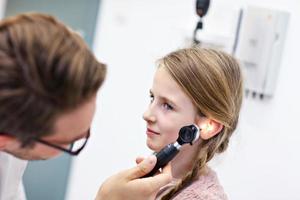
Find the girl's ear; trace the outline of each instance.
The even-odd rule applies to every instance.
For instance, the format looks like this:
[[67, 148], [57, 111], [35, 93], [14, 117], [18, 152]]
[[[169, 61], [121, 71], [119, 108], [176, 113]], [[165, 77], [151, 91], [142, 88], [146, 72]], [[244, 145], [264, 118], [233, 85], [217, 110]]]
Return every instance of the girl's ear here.
[[6, 135], [1, 135], [1, 132], [0, 134], [0, 150], [3, 150], [6, 146], [6, 145], [12, 141], [13, 140], [15, 140], [11, 137]]
[[200, 136], [203, 140], [207, 140], [211, 138], [219, 133], [220, 133], [223, 128], [223, 125], [220, 123], [212, 119], [208, 118], [207, 118], [202, 117], [197, 120], [197, 124], [200, 129]]

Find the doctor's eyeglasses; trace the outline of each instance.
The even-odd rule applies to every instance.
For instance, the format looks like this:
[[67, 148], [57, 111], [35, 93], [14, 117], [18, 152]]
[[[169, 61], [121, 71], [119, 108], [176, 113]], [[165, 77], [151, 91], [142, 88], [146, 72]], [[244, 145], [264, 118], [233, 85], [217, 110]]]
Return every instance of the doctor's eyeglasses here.
[[75, 141], [70, 144], [69, 148], [65, 148], [55, 144], [49, 142], [41, 139], [34, 139], [34, 141], [59, 150], [69, 154], [69, 155], [76, 156], [81, 152], [86, 145], [88, 140], [90, 136], [90, 129], [89, 129], [86, 137]]

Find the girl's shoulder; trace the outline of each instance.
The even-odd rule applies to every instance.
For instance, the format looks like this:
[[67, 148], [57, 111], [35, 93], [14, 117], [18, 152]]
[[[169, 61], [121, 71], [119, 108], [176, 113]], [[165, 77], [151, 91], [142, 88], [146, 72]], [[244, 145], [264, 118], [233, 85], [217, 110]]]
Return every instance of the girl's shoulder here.
[[224, 191], [222, 186], [220, 185], [216, 172], [209, 168], [207, 168], [206, 172], [202, 175], [201, 175], [194, 181], [188, 186], [185, 188], [174, 197], [173, 200], [188, 200], [186, 199], [193, 200], [227, 200], [227, 197]]

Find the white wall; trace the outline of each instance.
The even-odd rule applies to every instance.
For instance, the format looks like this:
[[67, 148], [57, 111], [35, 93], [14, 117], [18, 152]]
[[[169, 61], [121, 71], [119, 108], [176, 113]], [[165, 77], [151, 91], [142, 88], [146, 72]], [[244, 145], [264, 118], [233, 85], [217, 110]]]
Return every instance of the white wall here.
[[[122, 169], [133, 166], [136, 155], [145, 155], [149, 153], [145, 145], [145, 124], [142, 119], [142, 114], [148, 103], [148, 90], [151, 85], [152, 78], [155, 68], [155, 60], [167, 53], [181, 46], [187, 35], [192, 33], [195, 23], [194, 0], [154, 0], [150, 1], [142, 0], [102, 0], [94, 50], [98, 58], [108, 64], [108, 76], [98, 98], [98, 108], [92, 129], [93, 135], [86, 150], [74, 162], [70, 183], [68, 199], [72, 200], [93, 199], [102, 181], [110, 175]], [[298, 131], [300, 108], [300, 91], [298, 87], [300, 83], [298, 76], [300, 72], [298, 56], [300, 40], [300, 2], [296, 0], [227, 0], [227, 5], [238, 6], [244, 6], [248, 4], [271, 8], [285, 10], [291, 14], [275, 97], [271, 100], [262, 102], [246, 99], [243, 106], [239, 130], [235, 133], [228, 151], [223, 155], [216, 158], [212, 165], [217, 171], [230, 200], [299, 200], [300, 158], [297, 154], [300, 150], [300, 135]], [[217, 0], [212, 0], [213, 4], [222, 2]]]

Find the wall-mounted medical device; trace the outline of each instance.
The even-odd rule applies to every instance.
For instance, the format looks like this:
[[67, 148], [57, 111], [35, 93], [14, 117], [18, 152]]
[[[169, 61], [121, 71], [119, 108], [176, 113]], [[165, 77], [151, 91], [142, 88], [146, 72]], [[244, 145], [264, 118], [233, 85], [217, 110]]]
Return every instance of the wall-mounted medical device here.
[[199, 19], [194, 30], [193, 38], [193, 42], [196, 44], [198, 44], [202, 41], [198, 40], [197, 35], [198, 31], [199, 31], [203, 29], [203, 23], [202, 18], [206, 15], [209, 8], [210, 2], [210, 0], [196, 0], [196, 13], [199, 17]]
[[[193, 35], [193, 41], [199, 41], [193, 43], [208, 48], [213, 48], [222, 50], [228, 53], [232, 54], [236, 42], [236, 38], [241, 10], [241, 8], [235, 5], [228, 5], [228, 3], [223, 3], [212, 1], [206, 14], [204, 19], [200, 18], [201, 22], [205, 24], [204, 25], [201, 30], [196, 31], [197, 29], [194, 30]], [[197, 28], [199, 23], [198, 20], [196, 28]]]
[[243, 9], [236, 6], [231, 6], [224, 4], [214, 4], [214, 1], [210, 6], [209, 12], [205, 18], [205, 28], [196, 34], [196, 36], [200, 46], [219, 49], [231, 54], [237, 58], [240, 62], [244, 72], [246, 93], [253, 97], [272, 97], [274, 93], [275, 88], [281, 61], [281, 57], [283, 49], [289, 16], [288, 12], [279, 11], [263, 8], [253, 6], [249, 6]]
[[245, 86], [246, 92], [251, 94], [251, 96], [268, 97], [273, 96], [280, 66], [282, 53], [285, 39], [289, 15], [287, 12], [278, 11], [251, 6], [244, 9], [238, 36], [237, 47], [234, 53], [234, 57], [238, 58], [244, 70], [245, 78]]

